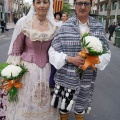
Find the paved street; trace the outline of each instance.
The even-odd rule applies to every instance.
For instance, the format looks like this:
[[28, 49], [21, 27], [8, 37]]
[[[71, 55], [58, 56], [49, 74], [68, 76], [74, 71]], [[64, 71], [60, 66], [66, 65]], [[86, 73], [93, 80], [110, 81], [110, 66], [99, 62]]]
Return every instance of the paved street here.
[[[112, 54], [111, 62], [110, 63], [104, 71], [98, 71], [98, 77], [97, 77], [95, 90], [92, 103], [92, 109], [89, 115], [85, 115], [85, 120], [120, 120], [120, 62], [120, 48], [116, 46], [115, 47], [111, 41], [110, 43], [109, 43]], [[0, 36], [0, 63], [6, 61], [7, 57], [7, 53], [9, 46], [13, 30], [12, 28], [11, 30], [10, 30], [6, 32]], [[75, 120], [73, 114], [74, 113], [71, 113], [69, 119], [70, 120]]]

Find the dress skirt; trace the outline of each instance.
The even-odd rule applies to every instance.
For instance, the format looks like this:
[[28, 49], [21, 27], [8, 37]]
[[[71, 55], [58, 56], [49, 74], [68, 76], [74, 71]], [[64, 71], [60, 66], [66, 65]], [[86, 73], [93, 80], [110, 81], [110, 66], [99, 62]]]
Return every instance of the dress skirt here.
[[0, 120], [5, 120], [6, 116], [7, 104], [7, 92], [5, 90], [0, 88]]
[[56, 109], [52, 107], [51, 108], [50, 101], [51, 103], [51, 98], [49, 86], [49, 80], [51, 68], [49, 63], [46, 64], [45, 67], [41, 68], [36, 65], [36, 64], [23, 61], [22, 60], [21, 64], [24, 64], [28, 70], [28, 72], [24, 74], [24, 75], [21, 79], [23, 86], [20, 90], [19, 88], [18, 99], [18, 101], [16, 102], [12, 102], [8, 103], [7, 112], [7, 120], [59, 120], [59, 111]]

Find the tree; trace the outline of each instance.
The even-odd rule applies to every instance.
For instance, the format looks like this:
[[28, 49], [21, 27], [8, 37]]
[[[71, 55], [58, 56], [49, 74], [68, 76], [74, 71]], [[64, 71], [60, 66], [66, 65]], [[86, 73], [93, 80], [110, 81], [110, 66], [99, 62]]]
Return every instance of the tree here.
[[68, 3], [64, 3], [63, 6], [63, 8], [61, 12], [66, 12], [71, 15], [72, 14], [72, 10], [70, 9], [72, 9], [72, 5]]
[[111, 7], [111, 0], [108, 0], [107, 12], [106, 23], [106, 33], [108, 33], [108, 29], [110, 17]]
[[100, 0], [98, 0], [96, 13], [98, 15], [99, 14], [99, 10]]
[[30, 9], [30, 7], [24, 6], [23, 9], [24, 14], [27, 15]]

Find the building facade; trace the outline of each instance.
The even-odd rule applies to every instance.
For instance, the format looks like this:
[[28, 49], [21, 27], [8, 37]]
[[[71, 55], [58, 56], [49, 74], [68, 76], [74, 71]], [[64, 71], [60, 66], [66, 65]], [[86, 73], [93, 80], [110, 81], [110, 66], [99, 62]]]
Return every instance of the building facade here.
[[25, 0], [0, 0], [0, 19], [3, 19], [6, 23], [10, 23], [14, 21], [13, 20], [15, 16], [19, 18], [21, 18], [23, 15], [23, 7], [24, 3], [22, 2]]
[[12, 5], [13, 19], [15, 16], [18, 17], [18, 0], [13, 0]]
[[4, 0], [0, 0], [0, 19], [4, 19]]
[[[94, 12], [99, 15], [98, 18], [101, 23], [105, 26], [106, 24], [107, 11], [108, 3], [109, 0], [95, 0], [94, 3], [94, 9], [95, 7]], [[116, 24], [120, 22], [120, 0], [111, 0], [110, 14], [110, 18], [109, 23], [111, 24], [113, 22], [117, 23]]]

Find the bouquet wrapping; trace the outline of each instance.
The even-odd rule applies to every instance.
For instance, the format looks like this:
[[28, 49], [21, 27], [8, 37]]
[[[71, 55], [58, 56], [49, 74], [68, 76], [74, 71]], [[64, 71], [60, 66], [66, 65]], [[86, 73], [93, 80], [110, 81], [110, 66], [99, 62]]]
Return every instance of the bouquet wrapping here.
[[18, 99], [18, 89], [21, 88], [22, 88], [22, 82], [21, 84], [20, 79], [24, 74], [26, 71], [27, 73], [27, 70], [24, 65], [16, 66], [18, 65], [10, 65], [6, 63], [2, 63], [1, 65], [0, 63], [0, 77], [2, 77], [1, 84], [0, 88], [1, 88], [5, 89], [8, 93], [8, 101], [10, 102], [19, 100]]
[[99, 56], [103, 54], [107, 53], [105, 49], [104, 49], [102, 44], [100, 40], [99, 39], [99, 38], [93, 36], [89, 36], [89, 34], [85, 33], [82, 37], [82, 46], [83, 50], [82, 51], [78, 53], [78, 55], [83, 57], [84, 59], [85, 57], [85, 64], [81, 67], [81, 71], [82, 69], [83, 71], [87, 69], [88, 67], [92, 67], [95, 71], [96, 70], [95, 65], [95, 64], [99, 64], [100, 63]]

